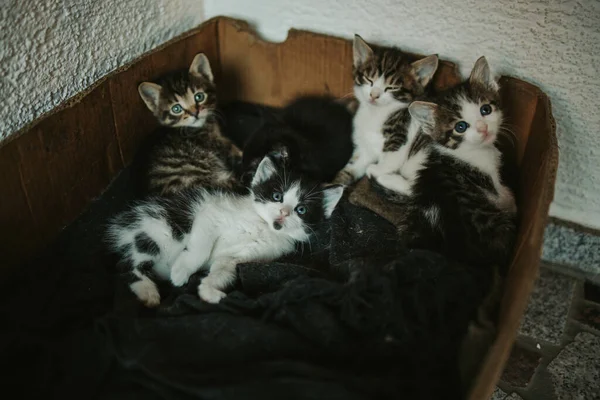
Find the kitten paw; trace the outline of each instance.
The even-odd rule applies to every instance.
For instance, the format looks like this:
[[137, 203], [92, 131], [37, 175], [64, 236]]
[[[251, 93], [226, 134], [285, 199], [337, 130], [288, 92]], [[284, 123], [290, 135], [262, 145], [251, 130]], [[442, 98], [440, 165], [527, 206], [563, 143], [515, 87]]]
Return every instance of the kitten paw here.
[[377, 166], [376, 168], [375, 164], [372, 164], [367, 167], [367, 171], [364, 173], [370, 178], [376, 178], [377, 170]]
[[345, 170], [342, 170], [337, 174], [332, 183], [334, 184], [338, 184], [346, 186], [348, 186], [352, 184], [354, 180], [353, 175], [349, 172]]
[[171, 269], [170, 277], [171, 283], [175, 286], [182, 286], [187, 283], [191, 275], [191, 271], [190, 271], [181, 264], [176, 263]]
[[366, 175], [370, 178], [376, 178], [381, 174], [377, 165], [378, 164], [372, 164], [368, 166], [366, 170]]
[[156, 284], [148, 279], [149, 280], [143, 280], [137, 281], [131, 284], [130, 287], [131, 290], [146, 307], [151, 308], [157, 307], [160, 303], [160, 295]]
[[200, 283], [198, 290], [199, 297], [203, 300], [209, 303], [216, 304], [220, 302], [226, 295], [225, 293], [205, 283]]

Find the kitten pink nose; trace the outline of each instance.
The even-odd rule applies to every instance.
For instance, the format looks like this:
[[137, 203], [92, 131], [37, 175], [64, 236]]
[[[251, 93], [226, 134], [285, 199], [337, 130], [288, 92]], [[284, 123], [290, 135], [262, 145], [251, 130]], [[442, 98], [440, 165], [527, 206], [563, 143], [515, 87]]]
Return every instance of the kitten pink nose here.
[[381, 92], [377, 88], [373, 88], [370, 93], [370, 97], [372, 100], [376, 100], [377, 99], [381, 96]]
[[476, 128], [477, 132], [484, 134], [487, 134], [488, 132], [488, 126], [485, 122], [481, 121], [477, 121], [476, 124]]
[[287, 208], [284, 208], [280, 209], [280, 216], [282, 217], [286, 217], [290, 215], [290, 210]]

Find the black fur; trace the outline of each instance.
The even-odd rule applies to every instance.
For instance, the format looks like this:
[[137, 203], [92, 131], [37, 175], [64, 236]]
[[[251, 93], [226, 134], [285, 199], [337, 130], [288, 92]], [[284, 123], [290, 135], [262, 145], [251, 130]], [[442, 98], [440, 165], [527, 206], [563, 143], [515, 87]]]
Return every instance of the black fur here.
[[338, 171], [344, 167], [350, 158], [353, 149], [352, 138], [352, 114], [345, 106], [334, 99], [326, 96], [305, 96], [297, 99], [278, 112], [275, 117], [268, 120], [247, 140], [244, 146], [243, 161], [243, 169], [246, 173], [244, 178], [246, 183], [250, 180], [261, 159], [268, 154], [281, 155], [286, 161], [289, 168], [313, 180], [320, 182], [331, 182]]
[[156, 255], [160, 253], [160, 249], [154, 240], [151, 239], [147, 234], [143, 233], [138, 233], [135, 238], [135, 245], [138, 252], [152, 255]]
[[[454, 259], [476, 265], [507, 265], [510, 258], [516, 232], [516, 214], [500, 210], [487, 199], [485, 192], [496, 193], [490, 177], [462, 161], [433, 149], [428, 158], [427, 167], [421, 171], [413, 187], [413, 192], [410, 198], [396, 195], [394, 200], [404, 205], [401, 235], [409, 246], [436, 250]], [[425, 217], [424, 212], [434, 205], [438, 211], [438, 224], [432, 225]]]
[[[166, 222], [173, 238], [181, 243], [185, 236], [191, 232], [197, 206], [203, 202], [205, 198], [215, 191], [199, 188], [188, 188], [169, 196], [153, 196], [148, 198], [114, 218], [109, 229], [108, 237], [109, 245], [121, 256], [120, 268], [124, 274], [128, 274], [128, 283], [133, 283], [141, 279], [139, 275], [144, 275], [152, 280], [153, 261], [147, 261], [137, 264], [132, 260], [130, 255], [134, 245], [138, 252], [155, 256], [160, 253], [159, 245], [144, 232], [137, 233], [132, 243], [121, 246], [116, 238], [120, 236], [120, 230], [140, 229], [136, 226], [146, 217]], [[296, 184], [299, 188], [299, 203], [293, 211], [304, 223], [304, 228], [307, 233], [314, 233], [318, 226], [325, 221], [325, 214], [323, 188], [319, 183], [288, 169], [285, 162], [278, 162], [274, 160], [275, 171], [263, 181], [254, 183], [250, 189], [256, 200], [264, 203], [278, 201], [273, 198], [273, 192], [286, 193]], [[299, 207], [305, 208], [305, 213], [299, 212]]]
[[290, 189], [293, 185], [299, 185], [300, 189], [300, 201], [299, 205], [305, 206], [307, 210], [305, 214], [299, 216], [308, 227], [312, 228], [322, 222], [324, 213], [322, 188], [319, 182], [312, 181], [291, 170], [281, 169], [267, 180], [253, 187], [252, 189], [257, 201], [266, 202], [274, 202], [273, 197], [273, 192], [285, 192]]

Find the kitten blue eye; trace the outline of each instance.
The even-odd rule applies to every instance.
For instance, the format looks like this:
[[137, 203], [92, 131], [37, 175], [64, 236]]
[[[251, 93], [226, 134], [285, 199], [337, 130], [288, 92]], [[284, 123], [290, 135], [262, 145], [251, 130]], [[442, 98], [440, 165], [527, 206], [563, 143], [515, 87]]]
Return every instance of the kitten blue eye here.
[[180, 104], [176, 104], [172, 106], [171, 111], [175, 114], [180, 114], [183, 110], [183, 109]]
[[307, 211], [307, 207], [302, 205], [298, 205], [295, 209], [296, 212], [300, 215], [302, 215], [306, 213]]
[[481, 106], [480, 111], [481, 115], [484, 116], [488, 115], [492, 113], [492, 109], [491, 105], [487, 104]]
[[273, 200], [279, 202], [281, 202], [283, 198], [283, 194], [280, 192], [273, 192], [272, 195]]
[[460, 133], [464, 133], [467, 129], [469, 126], [469, 124], [464, 121], [458, 121], [460, 122], [456, 123], [455, 128], [456, 132]]
[[204, 101], [206, 97], [205, 93], [199, 92], [195, 94], [194, 98], [196, 102], [200, 103]]

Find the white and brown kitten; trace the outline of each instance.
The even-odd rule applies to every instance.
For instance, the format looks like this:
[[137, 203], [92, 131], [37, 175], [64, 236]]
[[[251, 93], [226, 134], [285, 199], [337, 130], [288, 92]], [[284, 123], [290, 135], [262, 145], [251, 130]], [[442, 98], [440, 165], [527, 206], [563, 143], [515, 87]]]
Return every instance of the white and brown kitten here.
[[110, 223], [107, 236], [110, 248], [121, 257], [120, 265], [130, 277], [130, 288], [147, 307], [154, 307], [160, 303], [160, 296], [153, 277], [169, 281], [177, 286], [185, 284], [193, 273], [203, 268], [210, 272], [202, 281], [198, 289], [199, 297], [208, 302], [217, 303], [225, 296], [224, 289], [234, 281], [237, 263], [274, 260], [294, 251], [297, 243], [307, 241], [315, 226], [330, 217], [343, 193], [343, 187], [337, 185], [322, 189], [319, 184], [280, 170], [268, 156], [261, 161], [253, 178], [250, 193], [243, 195], [227, 194], [220, 191], [210, 192], [203, 189], [191, 189], [170, 197], [156, 197], [142, 202], [119, 215]]
[[395, 151], [406, 142], [406, 127], [409, 117], [407, 109], [410, 102], [423, 95], [438, 67], [438, 56], [432, 55], [411, 63], [406, 54], [397, 49], [389, 49], [371, 48], [359, 35], [355, 35], [353, 46], [353, 55], [354, 92], [359, 104], [353, 122], [353, 136], [354, 150], [351, 160], [335, 179], [336, 183], [349, 184], [364, 176], [369, 165], [376, 163], [389, 151]]
[[216, 119], [217, 107], [217, 97], [213, 74], [207, 57], [201, 53], [195, 56], [189, 70], [173, 72], [157, 81], [159, 83], [145, 82], [141, 83], [138, 88], [139, 93], [146, 105], [163, 127], [155, 135], [156, 141], [143, 158], [144, 167], [147, 171], [147, 190], [151, 193], [172, 194], [190, 187], [233, 189], [239, 184], [234, 171], [241, 162], [241, 152], [229, 139], [222, 135]]
[[[369, 170], [370, 175], [383, 187], [395, 193], [394, 201], [403, 204], [403, 212], [395, 217], [395, 223], [408, 241], [415, 240], [421, 244], [430, 241], [447, 254], [466, 261], [478, 263], [492, 262], [501, 264], [507, 262], [511, 252], [516, 230], [516, 207], [513, 193], [502, 181], [500, 176], [501, 154], [494, 144], [502, 128], [503, 116], [500, 100], [499, 87], [492, 75], [486, 59], [482, 57], [476, 63], [468, 80], [434, 97], [431, 102], [414, 101], [409, 108], [411, 119], [409, 131], [409, 140], [404, 149], [393, 153], [387, 162]], [[376, 210], [384, 215], [386, 210]]]

